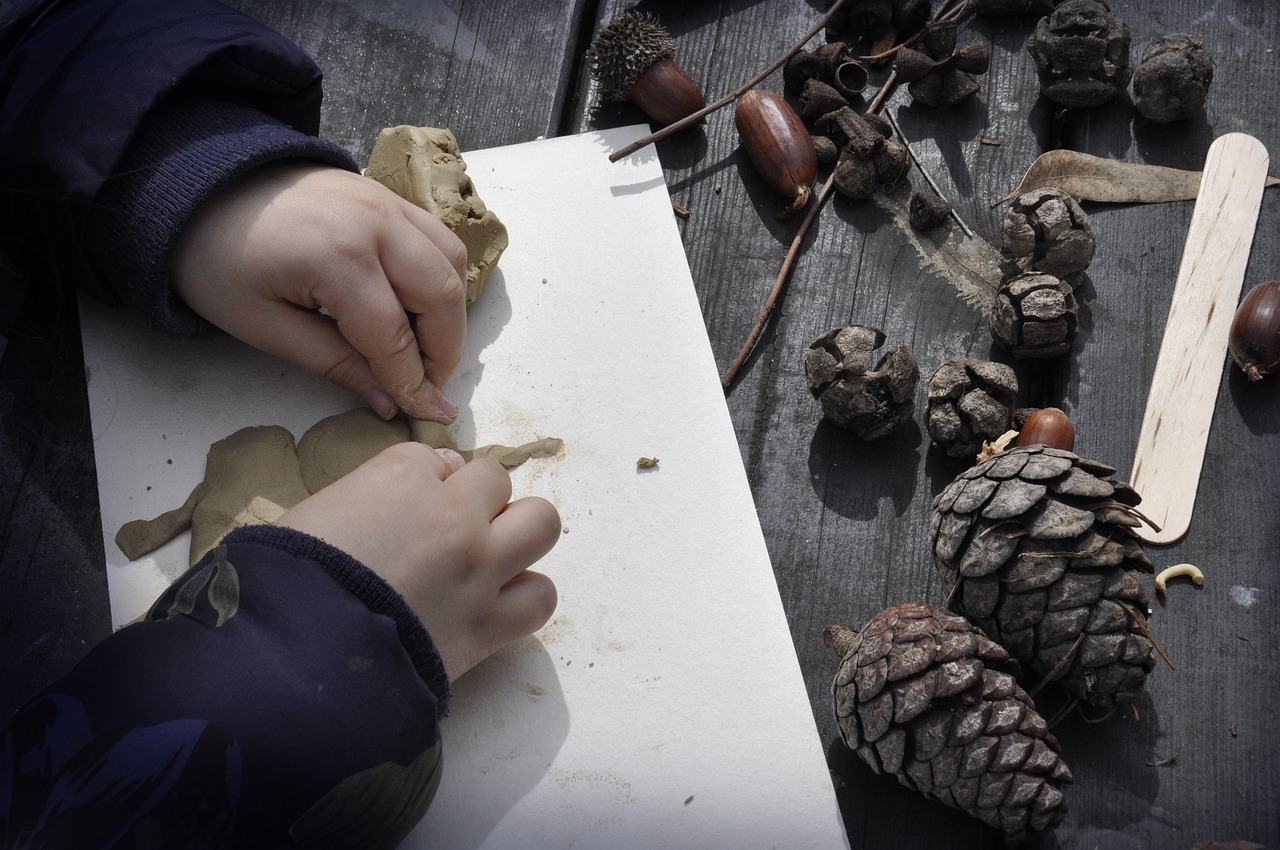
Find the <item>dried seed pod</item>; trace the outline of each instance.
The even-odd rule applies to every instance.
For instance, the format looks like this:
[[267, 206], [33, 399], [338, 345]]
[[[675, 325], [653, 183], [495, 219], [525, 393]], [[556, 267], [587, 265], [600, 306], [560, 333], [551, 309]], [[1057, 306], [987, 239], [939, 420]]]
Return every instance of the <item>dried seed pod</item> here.
[[1002, 240], [1002, 268], [1007, 276], [1029, 271], [1041, 271], [1061, 278], [1085, 271], [1095, 254], [1095, 243], [1089, 218], [1073, 196], [1057, 188], [1042, 188], [1029, 191], [1016, 197], [1002, 218], [1000, 229]]
[[1267, 281], [1252, 288], [1238, 307], [1233, 319], [1229, 333], [1229, 347], [1233, 359], [1251, 381], [1256, 381], [1280, 367], [1280, 281]]
[[812, 51], [800, 50], [788, 60], [783, 69], [783, 79], [786, 90], [795, 94], [801, 94], [805, 87], [806, 83], [812, 80], [826, 81], [828, 74], [826, 63]]
[[1009, 366], [995, 362], [966, 358], [955, 358], [942, 364], [932, 377], [928, 388], [927, 429], [934, 443], [951, 457], [971, 459], [977, 455], [984, 441], [995, 440], [1011, 428], [1013, 419], [1013, 403], [1018, 390], [1016, 374]]
[[1052, 407], [1039, 410], [1032, 414], [1021, 427], [1015, 445], [1021, 446], [1041, 445], [1066, 451], [1074, 451], [1075, 429], [1069, 418], [1061, 409]]
[[826, 136], [818, 135], [812, 135], [811, 139], [813, 143], [818, 164], [823, 166], [830, 165], [836, 162], [839, 155], [839, 150], [833, 141]]
[[1143, 522], [1134, 508], [1142, 499], [1129, 485], [1113, 479], [1115, 468], [1043, 445], [1010, 448], [962, 472], [933, 499], [929, 533], [931, 551], [951, 607], [967, 617], [1022, 664], [1034, 682], [1059, 681], [1071, 697], [1090, 708], [1106, 711], [1136, 698], [1154, 664], [1154, 648], [1146, 623], [1147, 600], [1132, 571], [1155, 572], [1135, 531]]
[[893, 25], [893, 4], [888, 0], [846, 0], [846, 4], [836, 16], [828, 24], [828, 40], [837, 40], [844, 36], [875, 39], [885, 34]]
[[890, 139], [886, 139], [878, 151], [874, 153], [871, 160], [875, 171], [878, 189], [883, 194], [892, 194], [907, 183], [912, 163], [911, 157], [907, 148]]
[[877, 188], [876, 171], [870, 161], [853, 155], [847, 155], [839, 159], [834, 169], [833, 178], [835, 190], [843, 196], [853, 200], [861, 200], [872, 197]]
[[808, 202], [816, 177], [817, 164], [815, 151], [808, 132], [795, 110], [780, 96], [766, 90], [754, 89], [740, 97], [735, 110], [735, 123], [744, 147], [757, 169], [771, 187], [793, 200], [789, 208], [792, 213], [800, 209]]
[[1000, 345], [1016, 357], [1041, 359], [1059, 356], [1070, 350], [1078, 325], [1078, 307], [1070, 284], [1050, 274], [1038, 272], [1026, 272], [1008, 280], [1000, 287], [991, 315], [991, 328], [993, 336]]
[[816, 122], [817, 130], [830, 138], [840, 147], [850, 149], [851, 153], [863, 158], [870, 158], [884, 143], [887, 134], [881, 133], [879, 127], [867, 121], [868, 116], [857, 113], [850, 107], [846, 106], [824, 115]]
[[919, 375], [915, 360], [903, 344], [886, 355], [872, 368], [873, 352], [884, 344], [885, 336], [879, 329], [851, 325], [829, 332], [813, 342], [805, 359], [805, 371], [811, 394], [821, 402], [824, 416], [835, 424], [852, 431], [863, 440], [872, 441], [888, 437], [910, 420], [914, 406], [914, 393]]
[[975, 40], [956, 50], [956, 23], [950, 20], [930, 22], [923, 30], [917, 49], [902, 49], [896, 54], [894, 68], [900, 80], [908, 83], [908, 91], [914, 100], [926, 106], [954, 106], [977, 93], [981, 89], [971, 75], [985, 73], [989, 65], [991, 51], [985, 41]]
[[817, 79], [812, 79], [806, 82], [799, 98], [800, 115], [806, 121], [817, 124], [823, 116], [834, 113], [841, 109], [850, 108], [847, 99], [828, 83]]
[[952, 207], [949, 202], [933, 193], [913, 192], [909, 204], [909, 222], [914, 229], [921, 230], [931, 229], [943, 223], [950, 215]]
[[1067, 805], [1059, 785], [1071, 781], [1071, 772], [1060, 757], [1059, 745], [1026, 692], [1016, 682], [1018, 667], [1009, 653], [960, 616], [920, 601], [890, 607], [872, 618], [859, 633], [838, 625], [824, 628], [824, 641], [842, 658], [832, 684], [835, 717], [843, 741], [877, 773], [887, 773], [927, 797], [966, 812], [1015, 840], [1055, 827], [1064, 817]]
[[1054, 7], [1054, 0], [976, 0], [975, 11], [980, 16], [996, 18], [1025, 17], [1039, 17], [1050, 14]]
[[674, 60], [674, 46], [667, 31], [651, 16], [629, 11], [602, 29], [585, 56], [591, 74], [599, 80], [602, 98], [612, 101], [631, 100], [655, 121], [665, 125], [681, 119], [705, 107], [705, 99], [698, 85]]
[[1133, 72], [1134, 104], [1144, 117], [1153, 122], [1167, 123], [1191, 117], [1202, 109], [1212, 80], [1215, 68], [1214, 62], [1200, 39], [1188, 34], [1176, 33], [1153, 39], [1145, 49], [1141, 60]]
[[893, 26], [897, 29], [900, 35], [909, 35], [919, 32], [929, 23], [932, 16], [932, 5], [931, 0], [894, 0], [892, 15]]
[[1097, 106], [1109, 102], [1127, 87], [1131, 75], [1130, 56], [1130, 36], [1127, 24], [1112, 15], [1107, 4], [1098, 0], [1065, 0], [1050, 14], [1040, 20], [1027, 43], [1027, 48], [1037, 67], [1043, 96], [1060, 105], [1073, 108]]

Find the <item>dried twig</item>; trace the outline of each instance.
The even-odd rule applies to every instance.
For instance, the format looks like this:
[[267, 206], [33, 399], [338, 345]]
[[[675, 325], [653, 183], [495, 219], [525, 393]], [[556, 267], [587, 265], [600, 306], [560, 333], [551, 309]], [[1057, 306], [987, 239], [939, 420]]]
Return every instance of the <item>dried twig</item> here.
[[698, 111], [637, 140], [636, 141], [609, 155], [609, 161], [615, 162], [650, 144], [661, 140], [685, 127], [697, 122], [707, 115], [731, 103], [783, 66], [823, 29], [840, 10], [847, 0], [837, 0], [826, 14], [797, 42], [790, 47], [783, 55], [738, 89]]
[[[939, 198], [947, 200], [929, 172], [923, 166], [903, 133], [891, 111], [887, 109], [882, 113], [902, 143], [921, 175]], [[950, 215], [969, 238], [975, 238], [975, 234], [963, 220], [954, 206], [948, 202]]]

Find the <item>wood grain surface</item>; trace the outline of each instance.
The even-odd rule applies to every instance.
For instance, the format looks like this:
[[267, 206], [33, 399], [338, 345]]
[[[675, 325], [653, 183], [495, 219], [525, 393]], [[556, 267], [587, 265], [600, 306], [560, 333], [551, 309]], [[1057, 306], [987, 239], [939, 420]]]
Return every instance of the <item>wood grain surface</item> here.
[[[858, 627], [887, 604], [945, 598], [926, 547], [930, 499], [965, 466], [932, 449], [920, 416], [928, 377], [947, 358], [969, 356], [1010, 362], [1019, 373], [1021, 406], [1061, 405], [1077, 424], [1077, 452], [1129, 473], [1193, 207], [1189, 202], [1152, 205], [1087, 205], [1099, 247], [1080, 290], [1082, 326], [1070, 356], [1046, 363], [1015, 363], [993, 346], [984, 313], [959, 297], [958, 282], [921, 258], [930, 251], [898, 223], [906, 191], [884, 201], [831, 200], [809, 235], [784, 302], [727, 398], [853, 848], [997, 848], [1000, 835], [871, 771], [838, 740], [828, 693], [836, 662], [822, 647], [821, 629], [837, 621]], [[1222, 375], [1190, 532], [1177, 545], [1149, 550], [1156, 567], [1190, 561], [1206, 573], [1203, 588], [1177, 582], [1158, 600], [1147, 577], [1154, 635], [1178, 666], [1156, 668], [1135, 711], [1094, 726], [1071, 716], [1055, 729], [1075, 775], [1066, 823], [1035, 843], [1044, 848], [1190, 848], [1198, 842], [1244, 840], [1280, 847], [1280, 729], [1276, 651], [1280, 641], [1280, 379], [1251, 384], [1222, 357]], [[466, 150], [643, 120], [631, 105], [603, 104], [578, 60], [592, 33], [630, 5], [620, 0], [510, 3], [503, 0], [353, 0], [348, 3], [236, 1], [312, 51], [326, 72], [325, 132], [362, 158], [380, 127], [402, 122], [451, 126]], [[991, 204], [1012, 189], [1038, 154], [1056, 145], [1116, 159], [1199, 170], [1215, 137], [1241, 131], [1280, 151], [1280, 13], [1264, 0], [1110, 0], [1131, 31], [1135, 58], [1153, 36], [1182, 31], [1201, 36], [1218, 65], [1205, 114], [1171, 127], [1150, 124], [1124, 95], [1113, 104], [1059, 116], [1043, 99], [1024, 43], [1034, 21], [966, 19], [961, 28], [991, 41], [992, 61], [978, 97], [954, 109], [924, 109], [898, 91], [887, 104], [916, 157], [977, 236], [995, 243], [1001, 211]], [[100, 574], [72, 566], [95, 558], [66, 541], [97, 541], [92, 455], [72, 341], [19, 392], [4, 383], [5, 439], [22, 450], [5, 459], [3, 661], [4, 714], [106, 632]], [[712, 346], [722, 367], [730, 362], [753, 324], [798, 222], [773, 217], [783, 203], [752, 170], [727, 109], [658, 145], [672, 197], [691, 213], [680, 225]], [[802, 362], [809, 343], [833, 327], [872, 324], [912, 350], [922, 370], [915, 423], [885, 443], [867, 444], [825, 423], [806, 387]], [[672, 31], [680, 61], [711, 99], [737, 87], [808, 29], [823, 12], [823, 0], [641, 0]], [[1264, 196], [1244, 286], [1280, 276], [1280, 189]], [[15, 335], [2, 365], [6, 373], [42, 356], [43, 328], [68, 309], [44, 304], [28, 336]], [[14, 405], [33, 423], [72, 408], [61, 429], [15, 431]], [[62, 517], [73, 531], [35, 524], [36, 517]], [[782, 92], [779, 74], [762, 85]], [[868, 95], [887, 75], [877, 68]]]

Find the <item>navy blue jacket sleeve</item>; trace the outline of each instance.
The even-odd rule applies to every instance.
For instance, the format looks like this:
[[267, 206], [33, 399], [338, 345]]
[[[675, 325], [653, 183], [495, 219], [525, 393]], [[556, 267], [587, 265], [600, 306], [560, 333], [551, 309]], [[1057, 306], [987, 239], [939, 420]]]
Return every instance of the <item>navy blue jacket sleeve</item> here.
[[321, 541], [287, 529], [252, 527], [235, 531], [163, 594], [142, 622], [123, 628], [95, 648], [74, 670], [24, 707], [0, 738], [0, 847], [394, 847], [422, 817], [441, 775], [438, 718], [446, 710], [450, 685], [428, 634], [400, 596], [367, 568]]
[[[197, 207], [222, 187], [249, 169], [274, 159], [302, 157], [354, 170], [355, 165], [342, 149], [318, 138], [322, 74], [305, 53], [274, 31], [212, 0], [21, 0], [0, 19], [0, 245], [7, 268], [18, 270], [22, 285], [75, 286], [114, 306], [132, 305], [165, 331], [186, 335], [202, 330], [202, 323], [168, 293], [168, 265], [172, 248]], [[21, 296], [16, 281], [0, 299], [0, 309], [13, 310]]]

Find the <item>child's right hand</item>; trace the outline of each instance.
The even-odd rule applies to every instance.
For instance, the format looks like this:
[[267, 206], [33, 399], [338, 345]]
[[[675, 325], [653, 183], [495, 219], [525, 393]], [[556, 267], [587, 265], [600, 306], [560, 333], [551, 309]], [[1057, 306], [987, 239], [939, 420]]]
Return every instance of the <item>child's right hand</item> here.
[[344, 551], [375, 571], [403, 596], [432, 636], [452, 681], [497, 650], [535, 631], [549, 620], [556, 606], [556, 589], [550, 578], [528, 568], [553, 548], [562, 531], [557, 509], [539, 496], [511, 500], [511, 479], [499, 463], [484, 458], [464, 465], [459, 455], [410, 442], [393, 446], [285, 513], [276, 523], [317, 537]]

